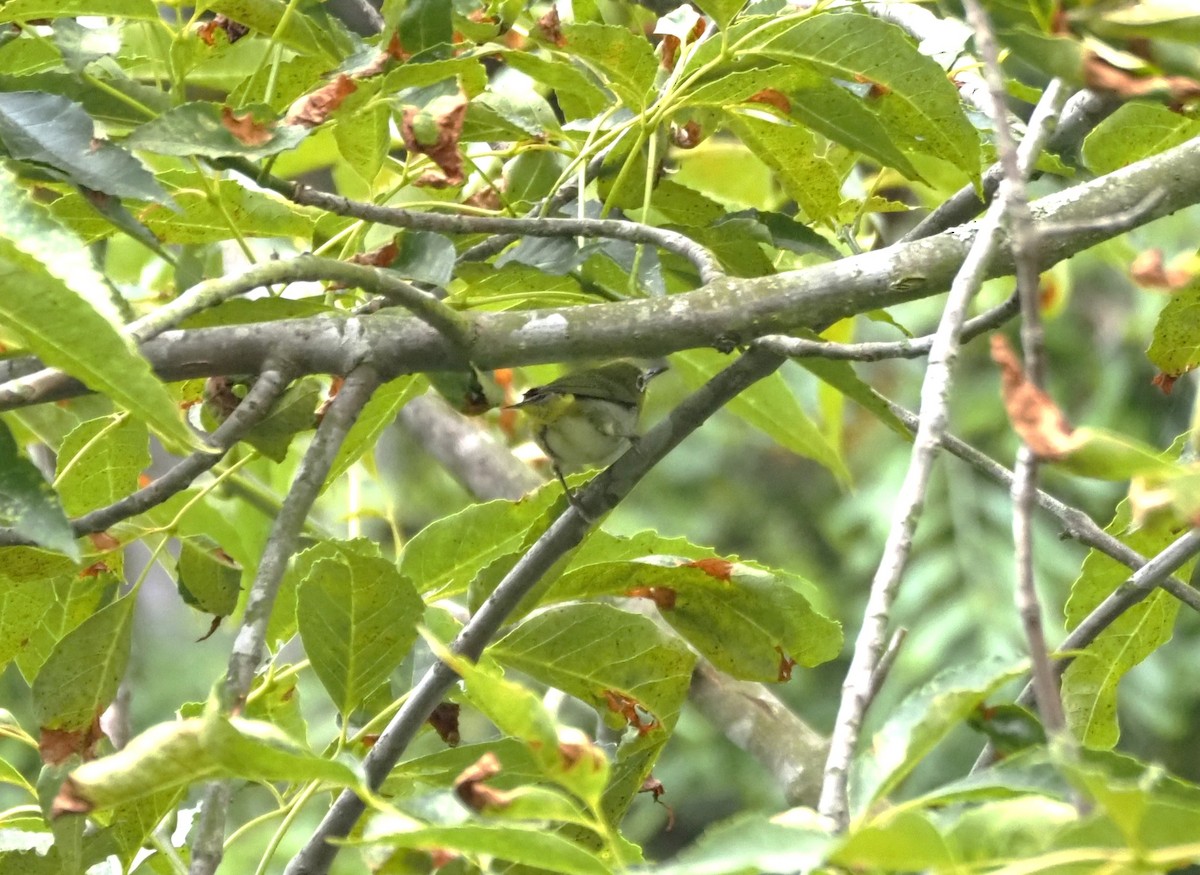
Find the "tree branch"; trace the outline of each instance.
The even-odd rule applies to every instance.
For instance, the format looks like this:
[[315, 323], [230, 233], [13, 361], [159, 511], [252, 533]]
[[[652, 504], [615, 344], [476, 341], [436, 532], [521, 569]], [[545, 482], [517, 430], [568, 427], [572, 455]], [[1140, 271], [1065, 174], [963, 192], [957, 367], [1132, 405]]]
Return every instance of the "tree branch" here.
[[[912, 539], [921, 514], [933, 461], [947, 426], [949, 393], [966, 310], [985, 278], [989, 264], [1000, 243], [1000, 223], [1007, 210], [1007, 193], [1002, 190], [1000, 198], [990, 207], [953, 282], [935, 337], [921, 391], [921, 412], [910, 461], [893, 513], [885, 548], [871, 586], [863, 621], [854, 647], [831, 740], [818, 810], [843, 831], [849, 822], [848, 775], [866, 711], [876, 686], [874, 680], [887, 642], [890, 613], [912, 546]], [[1032, 129], [1024, 145], [1028, 157], [1036, 154], [1045, 135], [1045, 128]], [[1047, 93], [1041, 102], [1051, 106], [1056, 96]]]
[[[234, 643], [220, 697], [221, 707], [228, 712], [241, 709], [266, 649], [266, 631], [280, 583], [296, 547], [301, 530], [349, 430], [381, 381], [372, 367], [364, 366], [351, 372], [327, 410], [300, 464], [291, 487], [274, 522], [247, 599], [242, 623]], [[209, 785], [205, 792], [189, 875], [212, 875], [222, 859], [226, 814], [232, 797], [229, 782], [219, 781]]]
[[[571, 549], [581, 542], [595, 521], [617, 505], [652, 467], [696, 428], [744, 389], [776, 370], [785, 359], [754, 347], [676, 407], [667, 418], [642, 436], [625, 454], [583, 488], [565, 510], [508, 573], [450, 645], [454, 652], [477, 660], [506, 618], [533, 586]], [[440, 660], [421, 678], [362, 763], [369, 787], [378, 788], [413, 738], [458, 676]], [[316, 875], [327, 871], [339, 848], [330, 841], [347, 836], [364, 809], [363, 801], [347, 790], [339, 796], [309, 841], [286, 868], [287, 875]]]

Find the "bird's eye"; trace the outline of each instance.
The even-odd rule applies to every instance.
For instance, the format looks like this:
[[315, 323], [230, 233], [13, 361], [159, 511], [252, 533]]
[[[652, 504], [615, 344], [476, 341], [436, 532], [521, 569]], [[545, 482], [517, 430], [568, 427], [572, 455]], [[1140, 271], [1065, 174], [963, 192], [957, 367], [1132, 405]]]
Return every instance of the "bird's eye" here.
[[636, 384], [637, 390], [640, 392], [644, 392], [648, 382], [646, 374], [641, 374], [637, 377]]

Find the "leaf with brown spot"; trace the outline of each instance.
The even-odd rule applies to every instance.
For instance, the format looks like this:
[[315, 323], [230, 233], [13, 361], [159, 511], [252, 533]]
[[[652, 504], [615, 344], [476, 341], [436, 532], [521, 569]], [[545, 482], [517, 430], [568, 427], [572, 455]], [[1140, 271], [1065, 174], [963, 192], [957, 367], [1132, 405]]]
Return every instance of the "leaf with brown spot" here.
[[395, 260], [399, 252], [399, 248], [394, 239], [374, 250], [353, 255], [349, 260], [352, 263], [380, 267], [389, 267]]
[[634, 587], [627, 591], [626, 595], [630, 597], [651, 599], [660, 610], [668, 610], [675, 607], [677, 596], [676, 591], [670, 587], [651, 587]]
[[1038, 458], [1048, 460], [1060, 460], [1075, 447], [1070, 437], [1074, 431], [1059, 408], [1045, 392], [1028, 380], [1021, 364], [1003, 335], [993, 334], [991, 341], [991, 354], [1001, 371], [1001, 389], [1004, 405], [1014, 429], [1022, 440]]
[[775, 89], [768, 88], [759, 91], [747, 98], [747, 102], [754, 103], [761, 103], [773, 106], [786, 114], [790, 112], [791, 108], [790, 100], [781, 92]]
[[855, 74], [854, 78], [858, 83], [870, 85], [866, 96], [870, 99], [878, 99], [891, 93], [892, 89], [884, 84], [868, 78], [860, 74]]
[[248, 112], [237, 116], [229, 106], [223, 105], [221, 109], [221, 123], [229, 131], [232, 136], [244, 145], [253, 147], [264, 145], [272, 139], [273, 133], [268, 125], [256, 121], [252, 113]]
[[284, 119], [284, 124], [296, 124], [309, 128], [313, 128], [323, 123], [333, 111], [339, 107], [346, 97], [357, 90], [357, 86], [350, 76], [342, 73], [333, 80], [320, 88], [297, 99], [290, 107]]
[[89, 534], [88, 537], [94, 547], [101, 552], [107, 552], [116, 549], [121, 546], [121, 542], [114, 536], [106, 532], [95, 533]]
[[50, 814], [52, 819], [67, 814], [87, 814], [95, 807], [80, 794], [77, 786], [73, 780], [68, 776], [63, 782], [51, 804]]
[[658, 728], [659, 724], [656, 719], [650, 718], [647, 722], [643, 723], [643, 713], [638, 702], [633, 699], [615, 691], [605, 689], [603, 693], [610, 711], [621, 715], [629, 725], [636, 729], [639, 736], [644, 735]]
[[682, 563], [684, 567], [694, 567], [717, 579], [727, 581], [731, 580], [734, 564], [728, 560], [717, 557], [711, 557]]
[[416, 181], [415, 185], [438, 186], [454, 186], [464, 182], [463, 161], [458, 149], [458, 144], [469, 101], [461, 91], [457, 95], [437, 97], [424, 108], [406, 107], [402, 119], [401, 132], [406, 148], [413, 152], [426, 155], [440, 168], [442, 175], [426, 174]]
[[40, 757], [45, 764], [53, 766], [60, 764], [73, 756], [78, 755], [85, 761], [95, 759], [98, 744], [105, 736], [100, 726], [99, 715], [96, 715], [91, 724], [83, 729], [69, 730], [41, 728], [38, 745]]
[[88, 566], [79, 572], [78, 577], [82, 579], [99, 576], [111, 572], [110, 568], [104, 561], [98, 561]]
[[660, 45], [662, 50], [661, 61], [661, 65], [663, 69], [670, 71], [674, 69], [677, 56], [681, 44], [681, 40], [676, 35], [668, 34], [663, 37]]

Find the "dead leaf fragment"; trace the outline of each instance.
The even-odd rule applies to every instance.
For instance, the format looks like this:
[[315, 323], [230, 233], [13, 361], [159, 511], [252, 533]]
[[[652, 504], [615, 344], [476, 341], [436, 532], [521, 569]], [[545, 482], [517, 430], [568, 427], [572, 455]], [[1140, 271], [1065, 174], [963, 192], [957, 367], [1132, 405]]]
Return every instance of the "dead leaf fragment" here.
[[237, 116], [229, 106], [221, 106], [221, 122], [234, 138], [244, 145], [253, 147], [262, 146], [271, 140], [273, 136], [271, 129], [266, 125], [255, 120], [252, 113], [248, 112]]
[[1086, 86], [1097, 91], [1113, 94], [1124, 99], [1151, 97], [1168, 100], [1176, 104], [1183, 104], [1200, 98], [1200, 81], [1184, 76], [1140, 75], [1116, 66], [1092, 52], [1086, 52], [1083, 61], [1083, 79]]
[[681, 127], [677, 125], [671, 125], [671, 140], [674, 145], [683, 149], [695, 148], [703, 139], [703, 133], [699, 124], [695, 120], [690, 120]]
[[1159, 372], [1152, 380], [1152, 384], [1159, 389], [1165, 395], [1171, 394], [1174, 385], [1179, 378], [1179, 375], [1175, 375]]
[[779, 655], [779, 665], [777, 677], [779, 682], [786, 682], [790, 680], [792, 676], [792, 671], [797, 664], [797, 662], [786, 654], [779, 645], [774, 648]]
[[50, 814], [52, 819], [67, 814], [87, 814], [94, 808], [93, 804], [82, 795], [74, 781], [68, 776], [61, 785], [57, 794], [51, 804]]
[[222, 14], [217, 14], [209, 21], [201, 24], [197, 32], [200, 39], [210, 46], [215, 45], [215, 35], [218, 30], [225, 32], [229, 43], [233, 44], [248, 34], [250, 30], [248, 26], [232, 20]]
[[473, 811], [482, 811], [489, 808], [504, 808], [511, 804], [514, 793], [498, 790], [483, 783], [501, 772], [501, 764], [494, 753], [488, 752], [461, 773], [454, 781], [455, 792], [463, 803]]
[[1165, 265], [1162, 249], [1153, 248], [1142, 252], [1135, 258], [1130, 267], [1130, 276], [1139, 286], [1153, 288], [1165, 288], [1171, 290], [1176, 290], [1189, 284], [1192, 278], [1189, 272], [1181, 268], [1169, 268]]
[[609, 710], [621, 715], [629, 725], [635, 728], [640, 736], [658, 728], [659, 724], [652, 716], [643, 723], [643, 716], [644, 712], [637, 701], [613, 690], [604, 690], [603, 694], [606, 700]]
[[566, 44], [566, 40], [561, 30], [561, 22], [556, 4], [537, 21], [534, 27], [534, 31], [541, 39], [563, 48]]
[[441, 702], [434, 709], [427, 721], [443, 741], [451, 747], [457, 746], [461, 739], [459, 725], [460, 706], [456, 703], [446, 702]]
[[316, 90], [300, 97], [292, 104], [284, 118], [284, 124], [296, 124], [309, 128], [313, 128], [323, 123], [333, 111], [339, 107], [346, 97], [357, 90], [357, 86], [349, 75], [342, 73], [333, 80]]
[[675, 607], [677, 596], [676, 589], [669, 587], [639, 587], [632, 588], [625, 593], [629, 597], [651, 599], [660, 610], [668, 610]]
[[1003, 335], [993, 334], [991, 341], [991, 355], [1001, 369], [1001, 391], [1004, 405], [1014, 429], [1022, 440], [1039, 459], [1058, 461], [1075, 448], [1071, 438], [1073, 429], [1059, 408], [1045, 392], [1028, 380], [1021, 364]]

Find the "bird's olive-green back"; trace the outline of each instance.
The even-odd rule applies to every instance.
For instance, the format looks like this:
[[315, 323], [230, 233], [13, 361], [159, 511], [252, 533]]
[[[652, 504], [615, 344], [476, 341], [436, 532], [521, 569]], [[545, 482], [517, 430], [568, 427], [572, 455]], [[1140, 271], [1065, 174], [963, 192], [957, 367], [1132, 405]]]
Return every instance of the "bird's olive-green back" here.
[[632, 406], [641, 406], [643, 370], [631, 361], [616, 361], [599, 367], [580, 370], [570, 373], [534, 390], [529, 394], [568, 394], [583, 398], [594, 398]]

